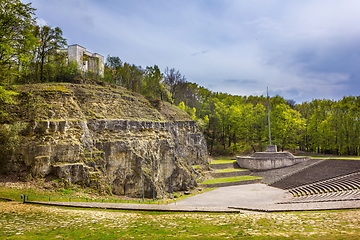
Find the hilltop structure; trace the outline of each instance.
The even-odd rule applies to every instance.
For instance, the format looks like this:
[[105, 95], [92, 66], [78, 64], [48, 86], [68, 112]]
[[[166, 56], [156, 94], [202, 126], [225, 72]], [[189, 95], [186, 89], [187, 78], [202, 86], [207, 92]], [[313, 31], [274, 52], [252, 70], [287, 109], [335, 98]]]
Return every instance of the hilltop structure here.
[[74, 45], [69, 45], [67, 49], [62, 50], [63, 52], [67, 52], [68, 61], [74, 61], [78, 64], [80, 71], [84, 74], [88, 74], [86, 73], [90, 72], [103, 77], [104, 75], [104, 56], [101, 55], [97, 53], [93, 53], [89, 52], [86, 48], [81, 46], [77, 44], [72, 44]]

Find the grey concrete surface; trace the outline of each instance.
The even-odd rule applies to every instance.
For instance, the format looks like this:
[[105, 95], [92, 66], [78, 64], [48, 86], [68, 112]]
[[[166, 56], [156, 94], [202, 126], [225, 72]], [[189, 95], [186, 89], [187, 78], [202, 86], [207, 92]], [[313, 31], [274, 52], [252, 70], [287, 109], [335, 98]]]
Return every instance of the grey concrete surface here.
[[[282, 202], [288, 199], [292, 198], [290, 194], [285, 191], [284, 190], [268, 186], [264, 184], [257, 183], [255, 184], [242, 185], [225, 187], [218, 188], [214, 190], [178, 201], [176, 203], [177, 206], [190, 206], [194, 207], [198, 206], [209, 207], [223, 207], [236, 206], [249, 207], [253, 206], [274, 204], [278, 202]], [[173, 203], [169, 205], [176, 205]]]
[[286, 191], [263, 184], [258, 183], [254, 184], [224, 187], [220, 188], [181, 200], [175, 202], [167, 205], [145, 204], [102, 203], [96, 202], [26, 202], [28, 203], [58, 206], [96, 208], [124, 210], [155, 211], [193, 212], [244, 212], [253, 211], [260, 212], [299, 211], [343, 209], [351, 209], [360, 208], [360, 200], [344, 201], [313, 202], [303, 203], [292, 202], [293, 197]]

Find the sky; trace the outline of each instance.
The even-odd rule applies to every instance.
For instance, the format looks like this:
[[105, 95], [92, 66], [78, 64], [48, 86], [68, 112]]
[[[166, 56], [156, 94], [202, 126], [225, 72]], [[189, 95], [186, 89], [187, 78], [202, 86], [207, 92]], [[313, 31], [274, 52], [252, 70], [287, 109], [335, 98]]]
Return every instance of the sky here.
[[285, 98], [294, 100], [298, 103], [322, 98], [337, 100], [349, 95], [360, 96], [360, 1], [356, 0], [199, 0], [41, 0], [22, 1], [26, 3], [31, 2], [36, 9], [37, 23], [61, 28], [69, 45], [78, 44], [105, 57], [116, 56], [125, 62], [143, 67], [157, 65], [163, 72], [166, 67], [177, 69], [188, 80], [215, 92], [221, 92], [237, 95], [265, 95], [268, 87], [270, 96], [279, 95]]

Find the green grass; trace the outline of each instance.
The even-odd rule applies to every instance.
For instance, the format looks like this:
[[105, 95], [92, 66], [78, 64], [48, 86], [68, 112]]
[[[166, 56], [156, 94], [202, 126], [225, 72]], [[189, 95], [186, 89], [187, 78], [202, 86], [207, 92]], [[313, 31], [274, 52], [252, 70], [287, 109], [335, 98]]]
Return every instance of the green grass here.
[[226, 164], [235, 162], [235, 160], [227, 159], [215, 159], [217, 160], [213, 160], [212, 159], [211, 164]]
[[231, 169], [222, 169], [216, 170], [216, 172], [221, 173], [236, 172], [247, 171], [247, 169], [243, 169], [237, 168], [238, 169], [233, 169], [229, 168]]
[[[55, 191], [43, 191], [30, 188], [25, 189], [21, 189], [5, 187], [0, 187], [0, 197], [5, 198], [12, 199], [16, 201], [22, 202], [23, 201], [20, 196], [23, 194], [27, 196], [27, 201], [41, 201], [64, 202], [97, 202], [118, 203], [144, 203], [148, 204], [151, 203], [158, 204], [160, 203], [165, 204], [174, 200], [157, 200], [147, 199], [143, 202], [142, 199], [123, 199], [119, 197], [108, 195], [101, 196], [93, 194], [88, 194], [88, 196], [79, 196], [77, 195], [80, 189], [71, 188], [63, 189], [59, 189]], [[86, 191], [82, 194], [86, 195]]]
[[311, 159], [318, 159], [335, 160], [360, 160], [360, 155], [359, 157], [353, 156], [311, 156]]
[[35, 189], [29, 188], [25, 189], [21, 189], [5, 187], [0, 187], [0, 198], [7, 199], [11, 199], [18, 202], [23, 202], [21, 195], [23, 194], [27, 196], [27, 201], [57, 202], [94, 202], [115, 203], [146, 204], [167, 204], [189, 197], [205, 192], [213, 190], [215, 188], [206, 188], [199, 191], [193, 189], [189, 195], [182, 194], [184, 192], [174, 192], [172, 195], [172, 199], [170, 199], [169, 193], [165, 193], [165, 199], [149, 199], [145, 198], [144, 201], [141, 198], [135, 199], [124, 198], [120, 196], [115, 196], [107, 195], [101, 196], [91, 193], [86, 196], [78, 196], [79, 191], [84, 191], [83, 195], [86, 195], [86, 191], [79, 189], [75, 188], [59, 189], [55, 191], [43, 191]]
[[114, 211], [94, 209], [79, 209], [41, 206], [25, 204], [0, 202], [0, 225], [1, 239], [24, 239], [29, 240], [38, 239], [162, 239], [285, 239], [357, 239], [360, 234], [360, 210], [311, 212], [273, 213], [253, 214], [207, 213], [174, 213], [119, 211]]
[[252, 180], [261, 179], [261, 177], [253, 176], [247, 176], [247, 175], [245, 176], [228, 177], [226, 178], [218, 178], [206, 180], [203, 182], [200, 183], [203, 184], [209, 184], [226, 183], [242, 181]]

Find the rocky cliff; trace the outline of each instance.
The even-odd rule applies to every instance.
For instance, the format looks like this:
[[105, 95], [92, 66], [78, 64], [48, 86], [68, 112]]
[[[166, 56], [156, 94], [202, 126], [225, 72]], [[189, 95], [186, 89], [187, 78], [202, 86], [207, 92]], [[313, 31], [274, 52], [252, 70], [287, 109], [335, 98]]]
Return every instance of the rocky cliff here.
[[96, 188], [102, 191], [110, 191], [115, 194], [136, 197], [149, 197], [156, 196], [173, 191], [185, 190], [195, 187], [198, 173], [193, 169], [192, 165], [208, 165], [207, 150], [204, 137], [199, 131], [195, 122], [190, 119], [185, 113], [169, 104], [158, 101], [154, 105], [141, 96], [118, 87], [72, 84], [39, 84], [12, 87], [17, 94], [13, 103], [2, 104], [0, 113], [1, 125], [3, 129], [16, 125], [20, 136], [14, 142], [15, 148], [3, 149], [0, 157], [2, 173], [15, 173], [24, 179], [35, 177], [44, 177], [48, 179], [61, 179], [67, 182]]

